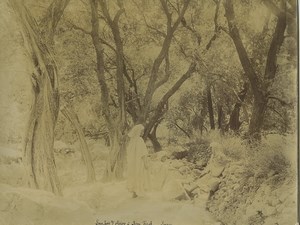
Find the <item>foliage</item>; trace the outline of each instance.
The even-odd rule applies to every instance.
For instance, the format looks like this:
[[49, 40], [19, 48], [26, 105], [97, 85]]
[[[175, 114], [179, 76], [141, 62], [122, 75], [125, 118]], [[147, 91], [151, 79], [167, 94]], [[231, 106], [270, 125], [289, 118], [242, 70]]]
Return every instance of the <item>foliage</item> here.
[[279, 182], [295, 177], [296, 171], [295, 138], [291, 135], [287, 136], [273, 135], [275, 134], [266, 136], [261, 144], [255, 148], [248, 148], [246, 153], [247, 157], [245, 166], [246, 172], [252, 174], [252, 176], [258, 177], [266, 179], [267, 178], [271, 179], [274, 185]]
[[168, 127], [174, 131], [176, 135], [182, 136], [186, 136], [191, 138], [194, 132], [202, 130], [207, 126], [204, 122], [206, 119], [206, 114], [207, 106], [206, 108], [205, 98], [202, 92], [201, 87], [195, 87], [187, 91], [183, 92], [180, 96], [177, 102], [173, 108], [167, 112], [166, 119], [168, 123]]

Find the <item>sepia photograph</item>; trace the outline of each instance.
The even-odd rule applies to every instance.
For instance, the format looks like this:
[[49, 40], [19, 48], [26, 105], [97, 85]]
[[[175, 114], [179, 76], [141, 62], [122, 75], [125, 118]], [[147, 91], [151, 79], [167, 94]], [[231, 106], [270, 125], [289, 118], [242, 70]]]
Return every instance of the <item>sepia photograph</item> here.
[[0, 225], [299, 225], [299, 75], [299, 61], [298, 1], [294, 0], [0, 0], [0, 221]]

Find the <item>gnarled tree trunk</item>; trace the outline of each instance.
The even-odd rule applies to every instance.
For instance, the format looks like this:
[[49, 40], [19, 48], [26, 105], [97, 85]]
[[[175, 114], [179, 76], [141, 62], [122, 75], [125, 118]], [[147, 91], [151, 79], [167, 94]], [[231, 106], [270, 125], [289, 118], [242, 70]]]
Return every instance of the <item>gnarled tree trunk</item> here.
[[57, 70], [55, 62], [52, 55], [47, 46], [42, 40], [40, 36], [36, 21], [34, 19], [21, 1], [15, 0], [11, 0], [10, 3], [18, 17], [22, 28], [22, 32], [30, 58], [34, 68], [34, 70], [31, 75], [33, 94], [34, 99], [31, 111], [27, 130], [25, 138], [23, 160], [28, 178], [28, 184], [32, 187], [51, 191], [58, 195], [62, 194], [61, 186], [57, 175], [53, 149], [55, 124], [57, 119], [59, 102], [57, 84]]

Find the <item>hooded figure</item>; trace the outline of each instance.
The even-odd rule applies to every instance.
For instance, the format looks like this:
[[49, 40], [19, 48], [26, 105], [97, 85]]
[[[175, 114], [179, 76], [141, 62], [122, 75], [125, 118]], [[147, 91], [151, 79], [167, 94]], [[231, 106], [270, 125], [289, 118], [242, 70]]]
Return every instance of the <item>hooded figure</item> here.
[[138, 196], [143, 195], [148, 188], [149, 184], [149, 179], [148, 172], [146, 168], [148, 151], [145, 143], [141, 136], [142, 136], [144, 129], [143, 125], [139, 124], [139, 125], [134, 126], [128, 134], [130, 138], [127, 148], [127, 183], [129, 191], [133, 193], [133, 198]]

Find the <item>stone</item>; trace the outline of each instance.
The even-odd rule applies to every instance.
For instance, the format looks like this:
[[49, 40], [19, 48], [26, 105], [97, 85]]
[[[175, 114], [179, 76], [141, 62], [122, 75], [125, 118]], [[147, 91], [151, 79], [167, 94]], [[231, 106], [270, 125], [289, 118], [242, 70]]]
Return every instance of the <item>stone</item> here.
[[190, 199], [180, 182], [176, 180], [172, 180], [170, 181], [164, 185], [163, 192], [163, 196], [168, 199], [186, 200], [188, 200]]
[[168, 152], [164, 151], [160, 151], [156, 153], [155, 154], [155, 155], [158, 160], [162, 160], [164, 158], [169, 156]]
[[202, 168], [206, 166], [206, 164], [205, 160], [198, 160], [196, 163], [196, 167], [198, 168]]
[[211, 168], [211, 174], [213, 177], [217, 177], [221, 176], [221, 175], [225, 168], [224, 166], [221, 166], [217, 164], [213, 164], [215, 165], [211, 165], [210, 170]]
[[190, 171], [189, 167], [185, 166], [183, 166], [179, 168], [179, 171], [181, 174], [188, 173], [186, 172]]
[[183, 166], [184, 166], [184, 163], [180, 160], [173, 160], [171, 164], [174, 168], [178, 169]]
[[193, 173], [194, 171], [195, 175], [200, 176], [202, 173], [202, 171], [198, 169], [193, 169]]

